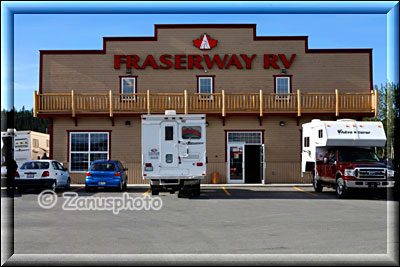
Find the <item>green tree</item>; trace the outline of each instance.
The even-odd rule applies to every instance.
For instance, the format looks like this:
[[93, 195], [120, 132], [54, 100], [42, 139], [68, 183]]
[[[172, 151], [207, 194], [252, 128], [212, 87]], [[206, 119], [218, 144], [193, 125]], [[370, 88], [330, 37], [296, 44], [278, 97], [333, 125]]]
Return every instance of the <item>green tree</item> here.
[[377, 116], [372, 118], [364, 118], [364, 120], [373, 121], [380, 121], [384, 124], [385, 131], [387, 138], [387, 142], [386, 147], [377, 149], [377, 153], [384, 158], [389, 158], [394, 159], [395, 128], [395, 121], [397, 113], [395, 100], [399, 90], [399, 84], [391, 83], [385, 83], [387, 84], [382, 84], [379, 88], [376, 84], [374, 89], [378, 91], [378, 109]]

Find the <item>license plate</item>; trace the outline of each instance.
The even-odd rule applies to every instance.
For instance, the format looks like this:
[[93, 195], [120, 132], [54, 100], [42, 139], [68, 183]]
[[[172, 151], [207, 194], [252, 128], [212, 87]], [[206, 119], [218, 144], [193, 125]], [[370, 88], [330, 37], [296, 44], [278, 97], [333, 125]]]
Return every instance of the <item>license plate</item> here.
[[105, 182], [98, 182], [99, 185], [105, 185], [107, 183]]
[[372, 187], [376, 187], [380, 184], [377, 182], [371, 182], [367, 184], [369, 185], [367, 186]]
[[27, 174], [27, 178], [34, 178], [34, 174]]

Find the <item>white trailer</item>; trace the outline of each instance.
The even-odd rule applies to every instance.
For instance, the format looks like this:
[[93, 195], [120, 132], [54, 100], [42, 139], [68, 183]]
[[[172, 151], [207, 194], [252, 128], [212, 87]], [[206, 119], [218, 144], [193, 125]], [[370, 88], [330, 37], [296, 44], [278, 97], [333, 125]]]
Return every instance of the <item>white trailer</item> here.
[[166, 191], [173, 193], [179, 190], [179, 197], [189, 192], [198, 196], [200, 193], [200, 180], [206, 176], [206, 124], [205, 115], [201, 114], [191, 115], [186, 115], [176, 114], [175, 111], [166, 111], [164, 115], [142, 115], [142, 178], [150, 180], [152, 194], [156, 196], [159, 192]]

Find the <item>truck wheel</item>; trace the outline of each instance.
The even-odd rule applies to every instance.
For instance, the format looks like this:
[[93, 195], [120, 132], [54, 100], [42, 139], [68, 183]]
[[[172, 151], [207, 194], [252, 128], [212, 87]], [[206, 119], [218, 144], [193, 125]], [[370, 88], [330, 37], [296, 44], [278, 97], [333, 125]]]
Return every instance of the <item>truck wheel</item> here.
[[323, 187], [320, 181], [318, 181], [317, 176], [318, 175], [314, 175], [313, 178], [313, 185], [315, 192], [321, 192], [323, 191]]
[[200, 187], [200, 182], [199, 184], [195, 186], [194, 191], [194, 195], [195, 197], [199, 197], [201, 193], [200, 190], [201, 192]]
[[158, 190], [154, 190], [154, 188], [151, 192], [152, 196], [159, 195], [159, 191]]
[[336, 188], [336, 194], [339, 199], [341, 199], [345, 198], [348, 194], [348, 189], [345, 188], [345, 186], [344, 181], [342, 177], [340, 177], [337, 179]]

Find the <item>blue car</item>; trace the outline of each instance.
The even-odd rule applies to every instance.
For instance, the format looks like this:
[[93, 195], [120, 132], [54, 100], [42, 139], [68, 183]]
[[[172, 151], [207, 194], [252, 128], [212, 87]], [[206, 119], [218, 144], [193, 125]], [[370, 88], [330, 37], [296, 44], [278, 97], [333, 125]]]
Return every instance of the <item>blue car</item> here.
[[106, 160], [93, 161], [86, 175], [85, 183], [85, 187], [86, 191], [100, 187], [106, 187], [117, 188], [120, 192], [127, 188], [127, 168], [124, 168], [120, 161]]

